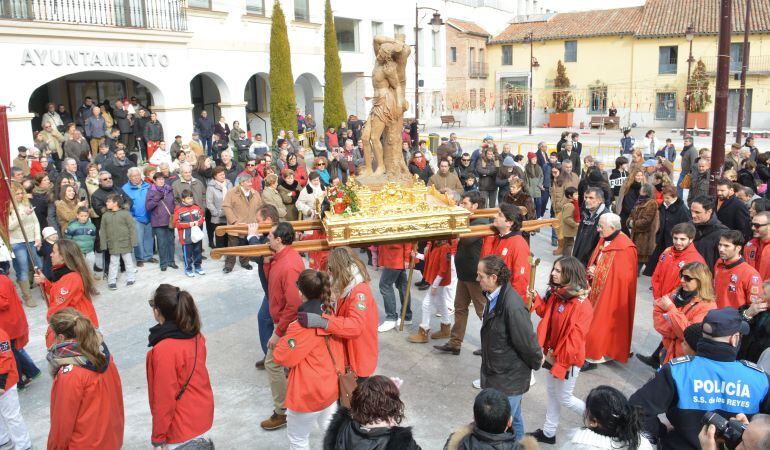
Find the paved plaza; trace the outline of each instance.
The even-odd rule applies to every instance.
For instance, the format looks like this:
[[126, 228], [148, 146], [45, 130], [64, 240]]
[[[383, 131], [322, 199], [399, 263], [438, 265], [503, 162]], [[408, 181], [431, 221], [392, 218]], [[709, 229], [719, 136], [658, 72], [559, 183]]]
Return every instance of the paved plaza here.
[[[255, 270], [245, 271], [238, 266], [230, 275], [222, 274], [223, 261], [204, 260], [207, 275], [193, 279], [186, 278], [181, 270], [159, 271], [158, 265], [146, 264], [140, 270], [136, 285], [126, 288], [124, 279], [120, 279], [118, 291], [109, 291], [104, 281], [97, 282], [101, 294], [94, 300], [105, 339], [114, 357], [122, 379], [125, 408], [125, 449], [150, 448], [151, 417], [148, 404], [145, 368], [148, 329], [155, 324], [147, 302], [153, 289], [161, 282], [175, 284], [192, 292], [201, 312], [208, 351], [207, 364], [213, 386], [216, 408], [212, 436], [219, 449], [288, 449], [285, 430], [266, 432], [258, 424], [271, 413], [272, 403], [266, 372], [254, 369], [254, 362], [262, 357], [257, 335], [257, 313], [263, 293]], [[380, 355], [377, 373], [403, 378], [402, 397], [406, 405], [407, 424], [413, 426], [417, 442], [425, 449], [440, 449], [453, 429], [472, 420], [472, 401], [478, 392], [470, 383], [479, 376], [480, 358], [471, 354], [479, 345], [480, 320], [472, 314], [462, 352], [459, 356], [440, 354], [429, 345], [410, 344], [406, 342], [407, 330], [401, 333], [394, 331], [380, 334]], [[609, 363], [592, 372], [580, 375], [575, 394], [583, 399], [593, 386], [609, 383], [629, 395], [652, 375], [653, 371], [634, 359], [626, 365]], [[23, 414], [29, 427], [36, 447], [44, 449], [48, 432], [51, 376], [44, 374], [20, 395]], [[636, 321], [632, 350], [647, 353], [657, 346], [658, 336], [652, 328], [649, 278], [641, 277], [638, 286]], [[544, 371], [536, 372], [537, 382], [522, 401], [527, 431], [539, 428], [544, 420], [546, 395]], [[41, 369], [46, 367], [44, 343], [45, 308], [26, 309], [30, 325], [30, 341], [27, 350]], [[532, 237], [533, 253], [542, 259], [537, 275], [537, 288], [542, 294], [554, 258], [551, 253], [549, 228]], [[562, 425], [559, 431], [557, 445], [564, 441], [569, 429], [580, 425], [582, 420], [570, 411], [563, 411]], [[415, 290], [414, 319], [416, 327], [421, 315], [420, 303], [424, 292]], [[377, 289], [379, 273], [371, 270], [373, 290], [383, 317], [382, 300]], [[317, 430], [312, 437], [313, 448], [319, 448], [322, 436]]]

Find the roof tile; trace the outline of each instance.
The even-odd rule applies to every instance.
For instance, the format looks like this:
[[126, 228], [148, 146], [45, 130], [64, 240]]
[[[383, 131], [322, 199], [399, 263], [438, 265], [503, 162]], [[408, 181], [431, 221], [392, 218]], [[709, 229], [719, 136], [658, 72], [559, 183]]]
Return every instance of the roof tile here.
[[490, 36], [492, 35], [480, 26], [473, 22], [452, 18], [447, 19], [447, 23], [459, 29], [460, 31], [483, 36]]

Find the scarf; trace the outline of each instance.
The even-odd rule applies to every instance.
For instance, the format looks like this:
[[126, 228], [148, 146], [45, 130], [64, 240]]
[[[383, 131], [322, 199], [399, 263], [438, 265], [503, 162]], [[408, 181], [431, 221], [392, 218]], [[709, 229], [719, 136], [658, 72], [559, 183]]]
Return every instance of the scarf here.
[[573, 206], [573, 219], [578, 225], [581, 221], [580, 209], [578, 200], [573, 198], [572, 202]]
[[53, 267], [52, 274], [52, 280], [50, 281], [56, 282], [66, 275], [73, 271], [65, 265], [61, 264]]
[[161, 324], [155, 325], [149, 329], [148, 347], [153, 347], [163, 340], [168, 338], [175, 339], [191, 339], [196, 336], [184, 332], [178, 328], [177, 324], [173, 321], [168, 320]]
[[552, 293], [559, 301], [566, 302], [574, 298], [583, 299], [587, 297], [589, 292], [589, 288], [582, 289], [577, 286], [572, 285], [566, 286], [558, 286], [552, 285], [549, 289], [549, 293], [546, 294], [546, 299]]
[[223, 197], [227, 192], [227, 179], [226, 179], [222, 182], [221, 183], [215, 179], [213, 179], [214, 183], [221, 188]]
[[[72, 340], [68, 340], [54, 345], [50, 348], [46, 357], [48, 362], [51, 375], [54, 377], [62, 366], [73, 365], [95, 372], [104, 373], [109, 365], [108, 364], [100, 371], [80, 350], [78, 342]], [[105, 343], [104, 344], [102, 334], [97, 332], [100, 346], [100, 351], [109, 361], [110, 357], [110, 353]]]
[[692, 291], [690, 292], [680, 288], [674, 296], [672, 300], [676, 307], [678, 309], [683, 307], [690, 303], [695, 297], [696, 292]]
[[413, 165], [414, 164], [422, 171], [424, 170], [427, 163], [425, 156], [423, 156], [423, 158], [419, 160], [419, 161], [413, 158], [412, 161]]
[[357, 265], [351, 265], [350, 270], [353, 275], [353, 279], [349, 283], [344, 289], [340, 297], [341, 298], [347, 297], [354, 287], [358, 284], [364, 282], [364, 278], [359, 269]]

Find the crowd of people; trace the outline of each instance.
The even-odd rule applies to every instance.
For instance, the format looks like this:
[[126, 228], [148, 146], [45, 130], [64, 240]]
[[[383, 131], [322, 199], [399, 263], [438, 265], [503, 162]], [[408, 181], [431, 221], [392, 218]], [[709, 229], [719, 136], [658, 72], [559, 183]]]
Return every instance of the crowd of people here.
[[[707, 192], [710, 149], [696, 149], [688, 136], [678, 155], [671, 141], [658, 148], [652, 129], [638, 148], [625, 131], [613, 171], [583, 152], [579, 134], [565, 132], [553, 151], [542, 141], [536, 151], [521, 156], [487, 136], [478, 148], [465, 150], [453, 132], [432, 151], [411, 124], [403, 130], [404, 163], [419, 180], [452, 197], [469, 212], [498, 206], [493, 220], [473, 219], [472, 225], [490, 224], [493, 236], [429, 240], [416, 245], [396, 243], [301, 253], [293, 247], [298, 238], [322, 238], [324, 233], [298, 234], [290, 222], [322, 217], [329, 208], [325, 192], [354, 176], [363, 163], [362, 122], [353, 116], [338, 129], [329, 126], [321, 144], [307, 149], [299, 137], [308, 127], [308, 117], [298, 113], [298, 130], [285, 130], [270, 144], [218, 116], [216, 124], [203, 110], [194, 122], [195, 133], [187, 145], [178, 135], [167, 149], [163, 128], [153, 112], [134, 101], [116, 101], [114, 109], [85, 100], [71, 123], [51, 104], [32, 148], [20, 147], [11, 172], [12, 194], [19, 212], [9, 207], [7, 237], [0, 246], [0, 293], [7, 304], [0, 315], [0, 440], [21, 449], [32, 447], [16, 394], [41, 373], [24, 350], [29, 334], [24, 308], [38, 305], [31, 288], [38, 284], [47, 307], [46, 343], [52, 376], [50, 448], [120, 448], [123, 441], [123, 397], [119, 373], [101, 333], [92, 300], [98, 292], [95, 274], [101, 273], [112, 291], [122, 276], [130, 287], [145, 264], [159, 264], [161, 271], [181, 268], [189, 278], [205, 276], [203, 242], [212, 248], [266, 243], [270, 257], [238, 257], [241, 270], [257, 270], [264, 294], [257, 317], [262, 353], [255, 367], [266, 371], [273, 400], [272, 410], [260, 426], [265, 430], [286, 429], [290, 449], [311, 449], [310, 434], [317, 426], [325, 430], [323, 449], [420, 449], [411, 429], [400, 425], [407, 415], [398, 391], [402, 380], [378, 375], [379, 334], [412, 322], [412, 307], [407, 298], [407, 274], [412, 267], [421, 272], [421, 320], [406, 340], [417, 345], [436, 341], [437, 354], [460, 355], [471, 304], [481, 322], [480, 377], [471, 384], [480, 391], [473, 406], [474, 422], [450, 433], [444, 448], [537, 448], [538, 443], [555, 444], [562, 407], [582, 416], [584, 425], [563, 447], [578, 449], [716, 448], [714, 425], [702, 425], [703, 414], [713, 411], [742, 425], [745, 449], [761, 449], [770, 438], [770, 382], [763, 368], [769, 361], [770, 201], [766, 198], [770, 153], [759, 153], [750, 139], [730, 150], [713, 200]], [[212, 448], [214, 403], [200, 315], [189, 291], [161, 283], [149, 301], [153, 320], [146, 362], [153, 446], [164, 448]], [[630, 399], [610, 386], [595, 386], [584, 400], [573, 395], [580, 374], [631, 359], [638, 277], [650, 277], [654, 305], [651, 321], [661, 341], [653, 354], [635, 356], [657, 371]], [[560, 226], [548, 228], [555, 257], [545, 289], [531, 288], [530, 238], [541, 230], [523, 231], [524, 220], [554, 217]], [[527, 432], [523, 402], [538, 370], [546, 371], [546, 411], [542, 426]], [[380, 319], [369, 271], [378, 270], [385, 317]], [[216, 236], [218, 226], [238, 224], [246, 228]], [[227, 256], [222, 277], [235, 270], [236, 256]], [[682, 169], [675, 183], [673, 164], [679, 157]], [[21, 298], [9, 278], [12, 264]]]

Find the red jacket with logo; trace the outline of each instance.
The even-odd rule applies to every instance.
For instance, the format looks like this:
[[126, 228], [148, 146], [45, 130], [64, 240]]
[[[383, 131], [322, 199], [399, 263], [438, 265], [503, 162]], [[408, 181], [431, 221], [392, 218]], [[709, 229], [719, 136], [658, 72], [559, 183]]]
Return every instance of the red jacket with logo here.
[[17, 384], [18, 380], [18, 372], [17, 367], [13, 353], [13, 348], [11, 344], [11, 340], [7, 333], [4, 329], [0, 328], [0, 389], [7, 391]]
[[436, 245], [432, 242], [426, 246], [425, 253], [425, 265], [423, 271], [423, 277], [425, 281], [432, 285], [438, 276], [441, 276], [440, 286], [447, 286], [451, 284], [451, 247], [447, 241], [440, 245]]
[[660, 256], [658, 263], [652, 276], [651, 281], [653, 292], [653, 298], [659, 298], [675, 290], [680, 283], [680, 279], [679, 274], [682, 267], [691, 262], [699, 262], [706, 264], [704, 259], [692, 243], [681, 251], [675, 250], [673, 246], [666, 248]]
[[553, 376], [560, 379], [565, 379], [567, 372], [572, 366], [581, 367], [585, 361], [585, 347], [586, 337], [593, 317], [593, 308], [590, 301], [586, 298], [581, 299], [576, 297], [571, 298], [565, 301], [561, 299], [551, 289], [545, 301], [537, 294], [534, 304], [534, 310], [542, 319], [537, 326], [537, 337], [545, 355], [550, 348], [555, 361], [550, 371]]
[[[156, 343], [146, 355], [146, 369], [149, 401], [152, 418], [152, 430], [151, 441], [154, 445], [167, 444], [178, 444], [199, 436], [212, 428], [214, 415], [214, 399], [208, 371], [206, 365], [207, 350], [205, 338], [199, 333], [195, 338], [185, 339], [167, 338]], [[182, 396], [178, 400], [177, 397], [188, 378], [190, 380]]]
[[121, 380], [114, 362], [111, 357], [105, 372], [99, 372], [74, 365], [61, 366], [54, 377], [51, 393], [50, 408], [50, 428], [47, 450], [118, 450], [123, 446], [124, 424], [124, 412]]
[[29, 338], [29, 329], [26, 315], [19, 297], [12, 282], [8, 276], [0, 274], [0, 328], [6, 331], [10, 339], [14, 341], [14, 348], [19, 349], [23, 348], [27, 345]]
[[412, 244], [386, 244], [379, 246], [378, 255], [378, 262], [379, 266], [389, 269], [398, 270], [404, 270], [410, 262], [410, 257], [412, 249]]
[[737, 309], [741, 306], [748, 304], [753, 301], [759, 300], [762, 290], [762, 280], [759, 273], [749, 264], [740, 258], [736, 261], [731, 263], [726, 263], [719, 259], [715, 265], [714, 274], [714, 279], [717, 309], [731, 306]]
[[[95, 329], [99, 327], [98, 319], [93, 305], [90, 299], [85, 295], [82, 279], [79, 273], [72, 271], [61, 277], [58, 281], [54, 282], [47, 280], [43, 283], [43, 288], [46, 293], [49, 304], [46, 318], [48, 322], [55, 313], [66, 308], [73, 308], [90, 319]], [[49, 348], [53, 345], [55, 336], [49, 325], [46, 334], [46, 346]]]
[[[329, 336], [326, 330], [315, 328], [304, 328], [295, 321], [290, 324], [285, 335], [280, 339], [273, 351], [273, 356], [276, 362], [282, 366], [289, 368], [288, 386], [285, 402], [287, 408], [293, 411], [304, 412], [316, 412], [324, 409], [337, 401], [339, 397], [339, 385], [336, 381], [338, 372], [344, 374], [345, 366], [345, 353], [343, 344], [339, 339]], [[335, 366], [330, 355], [330, 350], [334, 356]], [[328, 338], [329, 347], [325, 344]]]
[[748, 263], [758, 271], [762, 280], [766, 280], [770, 279], [770, 244], [770, 240], [763, 242], [758, 238], [752, 238], [745, 246], [743, 251], [745, 260]]
[[[682, 348], [682, 343], [684, 340], [684, 330], [692, 324], [702, 322], [708, 312], [718, 306], [715, 302], [705, 302], [695, 296], [690, 303], [679, 308], [672, 302], [667, 309], [663, 309], [657, 301], [654, 303], [653, 314], [654, 328], [661, 334], [663, 343], [666, 353], [664, 364], [670, 360], [684, 355]], [[676, 294], [676, 291], [668, 294], [672, 297]]]
[[335, 336], [343, 339], [347, 363], [359, 377], [368, 377], [374, 374], [378, 359], [378, 330], [379, 318], [377, 305], [367, 282], [361, 282], [353, 287], [349, 294], [338, 300], [336, 315], [324, 314], [323, 317], [329, 320], [326, 330]]
[[273, 256], [269, 265], [265, 264], [265, 275], [268, 281], [268, 295], [270, 315], [275, 325], [275, 334], [280, 337], [284, 335], [289, 324], [297, 318], [297, 310], [301, 303], [299, 291], [296, 285], [299, 275], [305, 268], [304, 263], [298, 252], [292, 246], [287, 246]]
[[529, 280], [531, 268], [529, 261], [530, 253], [530, 249], [525, 239], [522, 237], [520, 232], [511, 232], [503, 236], [497, 235], [484, 237], [484, 240], [481, 253], [481, 258], [493, 254], [501, 256], [511, 271], [511, 277], [510, 282], [522, 299], [526, 299], [527, 289], [529, 284]]

